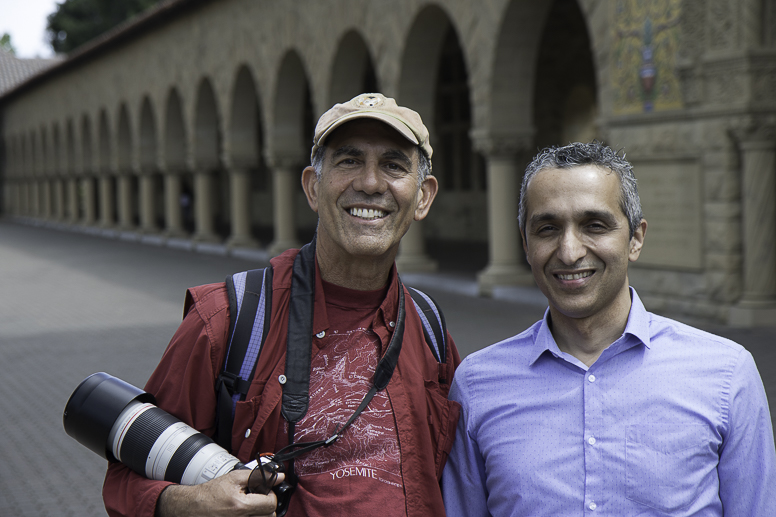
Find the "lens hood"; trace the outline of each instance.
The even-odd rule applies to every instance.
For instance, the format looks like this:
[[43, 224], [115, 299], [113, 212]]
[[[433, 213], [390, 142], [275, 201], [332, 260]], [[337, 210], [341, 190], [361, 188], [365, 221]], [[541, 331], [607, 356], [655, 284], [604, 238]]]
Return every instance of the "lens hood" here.
[[116, 420], [125, 408], [133, 401], [155, 404], [155, 398], [150, 394], [122, 380], [103, 372], [99, 372], [91, 375], [81, 382], [71, 395], [65, 408], [63, 416], [63, 424], [67, 434], [92, 451], [110, 461], [118, 461], [111, 452], [109, 441], [109, 435]]

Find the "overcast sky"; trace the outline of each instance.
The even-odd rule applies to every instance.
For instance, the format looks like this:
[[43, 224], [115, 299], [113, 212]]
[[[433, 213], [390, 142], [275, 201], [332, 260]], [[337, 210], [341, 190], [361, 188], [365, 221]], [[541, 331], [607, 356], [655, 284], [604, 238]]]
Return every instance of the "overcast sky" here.
[[51, 57], [53, 52], [47, 42], [45, 33], [47, 16], [56, 10], [57, 0], [0, 0], [0, 35], [8, 32], [11, 36], [11, 41], [17, 52], [17, 57], [25, 58], [42, 57]]

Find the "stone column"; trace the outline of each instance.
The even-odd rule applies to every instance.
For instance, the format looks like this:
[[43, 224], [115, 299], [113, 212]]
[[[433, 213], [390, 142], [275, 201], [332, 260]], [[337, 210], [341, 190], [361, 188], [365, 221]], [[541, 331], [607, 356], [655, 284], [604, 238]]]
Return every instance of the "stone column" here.
[[250, 199], [251, 194], [250, 173], [248, 169], [240, 168], [232, 168], [229, 172], [231, 206], [231, 229], [232, 233], [228, 241], [228, 248], [243, 247], [257, 247], [257, 243], [253, 238], [251, 234]]
[[397, 269], [402, 273], [421, 272], [433, 272], [438, 270], [438, 263], [430, 258], [426, 253], [425, 248], [425, 239], [423, 229], [423, 221], [414, 221], [411, 225], [401, 241], [398, 254], [396, 260]]
[[165, 186], [164, 190], [165, 200], [164, 204], [165, 208], [165, 222], [166, 220], [165, 235], [169, 238], [176, 238], [185, 235], [182, 223], [182, 213], [180, 201], [181, 191], [181, 177], [179, 171], [167, 171], [164, 175], [164, 180]]
[[194, 240], [198, 242], [217, 242], [218, 239], [214, 231], [212, 193], [212, 186], [213, 182], [212, 173], [208, 170], [197, 170], [194, 175], [194, 187], [195, 233]]
[[294, 206], [295, 186], [298, 182], [300, 175], [292, 170], [291, 160], [275, 165], [273, 172], [273, 208], [274, 240], [269, 249], [270, 256], [275, 256], [290, 248], [295, 248], [300, 246], [296, 236]]
[[94, 225], [97, 221], [97, 209], [95, 201], [95, 178], [88, 176], [82, 180], [82, 191], [84, 212], [83, 213], [83, 223], [86, 225]]
[[41, 199], [40, 203], [41, 209], [38, 215], [45, 219], [52, 219], [52, 202], [51, 181], [45, 178], [39, 183], [41, 184], [40, 193]]
[[140, 225], [142, 233], [155, 233], [157, 229], [154, 216], [155, 199], [154, 184], [154, 175], [148, 172], [140, 174], [139, 181], [139, 191]]
[[114, 203], [112, 178], [104, 173], [99, 179], [100, 197], [101, 204], [100, 225], [105, 228], [111, 228], [114, 224], [113, 218], [114, 208]]
[[118, 206], [119, 228], [122, 230], [131, 230], [134, 225], [132, 219], [132, 187], [131, 176], [127, 171], [119, 174], [117, 179], [118, 183]]
[[66, 184], [67, 194], [66, 192], [68, 211], [66, 221], [70, 224], [75, 224], [78, 219], [78, 180], [75, 178], [69, 178]]
[[776, 125], [771, 124], [738, 132], [739, 146], [741, 154], [742, 183], [741, 191], [743, 250], [743, 286], [740, 302], [730, 311], [731, 324], [747, 326], [773, 323], [776, 319]]
[[489, 265], [477, 275], [481, 295], [491, 296], [496, 286], [533, 285], [533, 278], [529, 269], [522, 261], [521, 240], [518, 223], [519, 185], [522, 174], [518, 160], [520, 151], [528, 146], [519, 144], [518, 140], [506, 139], [497, 140], [492, 138], [478, 141], [478, 147], [485, 153], [487, 162], [489, 245]]
[[54, 219], [60, 222], [65, 220], [65, 201], [64, 180], [60, 178], [54, 179], [53, 190]]

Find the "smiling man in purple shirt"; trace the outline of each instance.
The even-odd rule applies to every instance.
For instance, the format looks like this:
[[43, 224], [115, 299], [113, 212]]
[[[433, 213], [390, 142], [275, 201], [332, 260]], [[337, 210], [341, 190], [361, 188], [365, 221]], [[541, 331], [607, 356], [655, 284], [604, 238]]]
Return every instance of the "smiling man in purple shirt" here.
[[550, 304], [544, 318], [522, 333], [467, 357], [457, 371], [449, 396], [463, 405], [455, 442], [443, 475], [443, 493], [448, 516], [604, 515], [609, 516], [776, 516], [776, 452], [766, 394], [751, 354], [734, 342], [647, 312], [628, 280], [628, 263], [638, 259], [647, 231], [630, 163], [606, 146], [593, 142], [543, 150], [527, 168], [521, 191], [519, 221], [524, 248], [535, 279]]

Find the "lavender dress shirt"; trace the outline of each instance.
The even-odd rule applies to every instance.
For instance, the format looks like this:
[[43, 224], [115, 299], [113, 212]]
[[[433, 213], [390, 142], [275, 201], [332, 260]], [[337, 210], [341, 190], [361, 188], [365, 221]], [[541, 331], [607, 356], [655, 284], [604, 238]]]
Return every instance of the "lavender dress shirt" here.
[[463, 404], [456, 439], [442, 478], [444, 500], [448, 516], [722, 516], [755, 517], [776, 516], [776, 451], [766, 395], [751, 354], [736, 343], [646, 311], [635, 290], [631, 289], [632, 305], [625, 331], [589, 368], [572, 356], [560, 351], [548, 327], [548, 315], [522, 333], [468, 356], [457, 370], [449, 397]]

